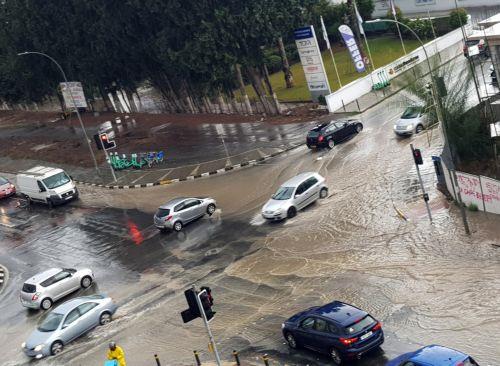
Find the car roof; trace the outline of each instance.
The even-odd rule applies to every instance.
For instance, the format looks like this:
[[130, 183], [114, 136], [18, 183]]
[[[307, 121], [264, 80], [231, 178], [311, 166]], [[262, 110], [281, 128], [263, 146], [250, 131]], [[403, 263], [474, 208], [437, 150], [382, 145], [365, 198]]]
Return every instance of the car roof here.
[[434, 366], [449, 366], [456, 365], [457, 362], [463, 361], [469, 357], [469, 356], [459, 351], [438, 345], [431, 345], [422, 348], [414, 352], [412, 356], [407, 360], [417, 362]]
[[58, 306], [53, 310], [54, 313], [63, 314], [65, 314], [75, 308], [75, 307], [92, 300], [101, 300], [107, 297], [104, 295], [91, 295], [89, 296], [84, 296], [76, 298], [69, 300]]
[[333, 320], [343, 326], [347, 326], [354, 323], [358, 320], [368, 315], [368, 313], [358, 308], [348, 304], [339, 301], [335, 301], [330, 303], [314, 309], [311, 312], [311, 313]]
[[170, 209], [174, 206], [183, 201], [189, 198], [190, 197], [177, 197], [179, 198], [175, 198], [167, 202], [159, 207], [161, 209]]
[[35, 275], [29, 279], [25, 281], [25, 283], [32, 284], [39, 284], [39, 283], [44, 281], [50, 277], [58, 273], [63, 270], [60, 268], [51, 268], [47, 270], [39, 273]]
[[305, 173], [301, 173], [281, 184], [282, 187], [293, 187], [297, 186], [305, 180], [303, 179], [309, 178], [307, 177], [317, 176], [318, 174], [314, 172], [303, 172]]

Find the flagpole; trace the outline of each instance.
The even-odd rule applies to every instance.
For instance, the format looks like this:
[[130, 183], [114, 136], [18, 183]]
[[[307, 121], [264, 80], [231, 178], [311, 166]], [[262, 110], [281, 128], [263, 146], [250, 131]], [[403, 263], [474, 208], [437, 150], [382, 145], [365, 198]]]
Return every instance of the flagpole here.
[[321, 23], [322, 27], [323, 36], [327, 45], [328, 50], [329, 49], [334, 67], [340, 88], [343, 86], [339, 75], [335, 59], [334, 57], [332, 48], [329, 41], [328, 36], [324, 22], [322, 16], [320, 16]]
[[[397, 22], [396, 25], [399, 37], [401, 42], [402, 48], [404, 52], [405, 56], [407, 53], [402, 36], [399, 25]], [[398, 21], [395, 6], [394, 0], [391, 0], [391, 6], [394, 19], [396, 22]]]
[[356, 17], [358, 21], [358, 24], [360, 29], [360, 33], [363, 35], [365, 43], [369, 57], [373, 72], [375, 69], [375, 65], [374, 65], [370, 49], [368, 43], [367, 38], [362, 25], [363, 20], [362, 19], [358, 11], [357, 6], [355, 1], [353, 0], [353, 2], [355, 10]]

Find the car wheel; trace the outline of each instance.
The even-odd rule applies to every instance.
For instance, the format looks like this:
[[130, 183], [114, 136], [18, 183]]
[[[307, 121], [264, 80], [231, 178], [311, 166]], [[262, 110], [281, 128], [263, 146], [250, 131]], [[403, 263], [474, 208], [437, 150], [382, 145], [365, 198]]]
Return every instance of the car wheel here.
[[47, 310], [51, 308], [53, 303], [51, 299], [50, 298], [46, 298], [44, 299], [43, 299], [40, 306], [42, 310]]
[[51, 355], [56, 355], [62, 352], [64, 347], [62, 342], [60, 341], [56, 341], [54, 342], [53, 342], [50, 348]]
[[417, 134], [421, 132], [422, 132], [423, 128], [424, 127], [420, 124], [416, 126], [416, 130], [415, 130]]
[[174, 223], [173, 227], [174, 231], [179, 232], [182, 230], [183, 226], [182, 222], [180, 221], [178, 221]]
[[297, 212], [296, 208], [294, 207], [290, 207], [287, 212], [287, 218], [292, 218], [296, 216]]
[[47, 199], [47, 204], [49, 209], [52, 209], [54, 206], [53, 201], [52, 203], [51, 199]]
[[335, 144], [333, 139], [329, 139], [327, 143], [328, 150], [329, 149], [333, 149], [333, 148]]
[[359, 133], [363, 130], [363, 125], [360, 123], [359, 122], [356, 126], [356, 132]]
[[325, 187], [320, 190], [319, 197], [322, 199], [326, 198], [328, 195], [328, 189]]
[[308, 144], [307, 143], [307, 147], [310, 149], [312, 149], [312, 146]]
[[216, 207], [214, 204], [209, 204], [207, 208], [207, 213], [209, 216], [213, 215], [214, 211], [215, 213]]
[[338, 351], [334, 348], [332, 348], [330, 352], [330, 356], [335, 366], [336, 365], [341, 365], [342, 361], [342, 360]]
[[296, 340], [294, 336], [290, 333], [286, 333], [286, 336], [285, 336], [288, 346], [293, 349], [297, 349], [298, 347], [297, 341]]
[[90, 276], [86, 276], [82, 278], [81, 283], [81, 287], [85, 289], [91, 286], [92, 284], [92, 280]]
[[104, 325], [110, 323], [112, 319], [112, 315], [108, 312], [103, 312], [105, 313], [102, 313], [99, 319], [99, 321], [100, 325]]

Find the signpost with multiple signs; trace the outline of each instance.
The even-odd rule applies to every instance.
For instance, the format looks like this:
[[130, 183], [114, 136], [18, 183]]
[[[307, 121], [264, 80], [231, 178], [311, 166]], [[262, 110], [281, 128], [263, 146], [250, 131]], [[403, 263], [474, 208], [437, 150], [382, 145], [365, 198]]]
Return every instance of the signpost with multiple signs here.
[[331, 93], [331, 91], [318, 44], [313, 26], [311, 25], [294, 30], [294, 36], [298, 51], [303, 68], [307, 83], [313, 101], [317, 102], [320, 96], [325, 96]]
[[88, 108], [87, 104], [83, 89], [83, 88], [80, 82], [61, 82], [60, 87], [64, 100], [66, 108], [70, 109], [81, 108]]

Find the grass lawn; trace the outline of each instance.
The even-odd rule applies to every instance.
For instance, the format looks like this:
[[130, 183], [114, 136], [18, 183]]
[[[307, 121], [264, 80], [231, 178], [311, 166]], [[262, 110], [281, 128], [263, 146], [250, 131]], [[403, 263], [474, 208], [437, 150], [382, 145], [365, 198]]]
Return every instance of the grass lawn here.
[[[291, 66], [295, 84], [294, 88], [286, 89], [283, 73], [281, 71], [270, 75], [271, 83], [279, 99], [283, 101], [307, 101], [311, 98], [307, 86], [302, 66], [299, 62]], [[386, 65], [404, 55], [399, 38], [384, 38], [367, 39], [369, 44], [373, 59], [376, 68]], [[343, 85], [345, 85], [358, 78], [367, 75], [366, 73], [357, 73], [352, 62], [348, 51], [343, 47], [335, 45], [333, 51], [340, 77]], [[339, 89], [339, 84], [337, 80], [333, 64], [329, 50], [325, 50], [322, 54], [323, 60], [326, 70], [332, 91]], [[405, 40], [405, 47], [408, 53], [417, 48], [420, 44], [415, 40]], [[249, 84], [246, 88], [248, 93], [251, 98], [255, 98], [256, 96], [252, 87]]]

